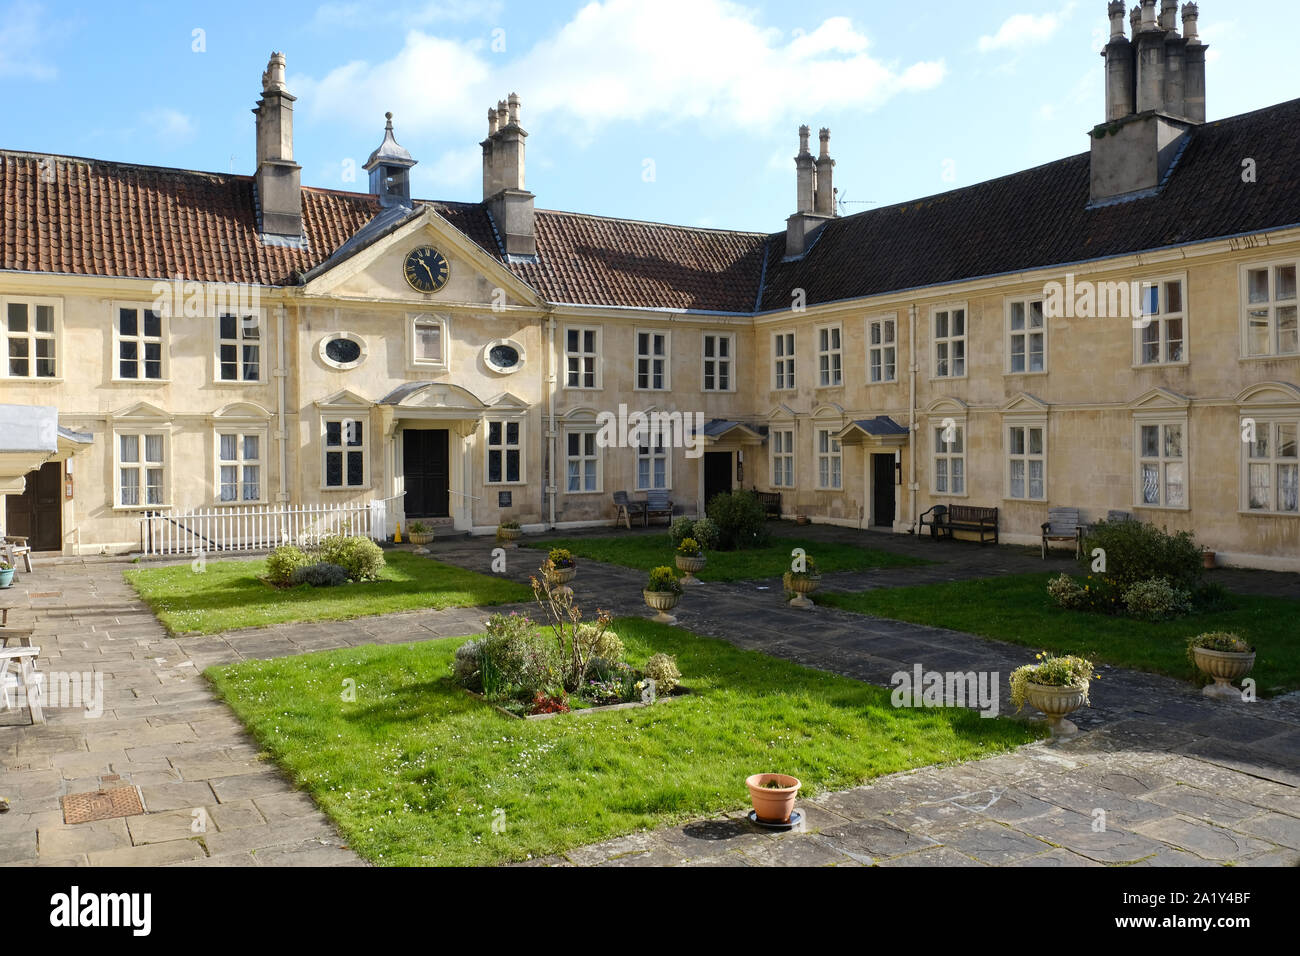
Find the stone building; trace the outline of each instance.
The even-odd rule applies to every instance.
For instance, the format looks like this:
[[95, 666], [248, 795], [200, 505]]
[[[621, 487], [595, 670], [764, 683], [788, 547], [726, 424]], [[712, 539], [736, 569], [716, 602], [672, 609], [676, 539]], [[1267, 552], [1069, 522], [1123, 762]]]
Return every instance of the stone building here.
[[[679, 513], [698, 513], [713, 494], [736, 486], [781, 492], [783, 512], [873, 531], [907, 534], [936, 502], [999, 507], [1002, 541], [1035, 543], [1050, 507], [1080, 507], [1090, 519], [1118, 509], [1172, 529], [1188, 528], [1232, 564], [1300, 570], [1300, 359], [1296, 281], [1300, 258], [1300, 100], [1209, 123], [1197, 5], [1146, 0], [1131, 14], [1111, 2], [1105, 113], [1083, 154], [949, 193], [844, 217], [837, 214], [829, 131], [822, 130], [816, 156], [801, 129], [793, 215], [775, 234], [691, 228], [539, 209], [526, 184], [521, 102], [514, 94], [489, 110], [481, 203], [415, 201], [409, 187], [414, 157], [397, 142], [391, 118], [369, 163], [366, 194], [302, 187], [293, 148], [293, 107], [278, 53], [262, 78], [255, 175], [225, 175], [0, 150], [1, 405], [56, 407], [66, 438], [21, 492], [6, 484], [6, 530], [65, 553], [138, 549], [145, 512], [390, 501], [393, 521], [420, 519], [480, 534], [511, 518], [536, 529], [612, 522], [612, 492], [668, 489]], [[621, 407], [703, 423], [684, 448], [649, 440], [609, 443], [601, 424]], [[61, 488], [61, 499], [36, 507], [35, 488]]]

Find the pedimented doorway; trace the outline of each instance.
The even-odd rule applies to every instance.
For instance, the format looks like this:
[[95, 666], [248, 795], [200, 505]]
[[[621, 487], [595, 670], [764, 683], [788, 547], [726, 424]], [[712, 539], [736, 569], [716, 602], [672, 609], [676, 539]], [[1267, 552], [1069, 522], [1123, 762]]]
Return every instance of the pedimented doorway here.
[[448, 429], [419, 429], [405, 428], [402, 433], [404, 490], [404, 512], [408, 520], [415, 519], [447, 518], [451, 516], [450, 505], [450, 438]]

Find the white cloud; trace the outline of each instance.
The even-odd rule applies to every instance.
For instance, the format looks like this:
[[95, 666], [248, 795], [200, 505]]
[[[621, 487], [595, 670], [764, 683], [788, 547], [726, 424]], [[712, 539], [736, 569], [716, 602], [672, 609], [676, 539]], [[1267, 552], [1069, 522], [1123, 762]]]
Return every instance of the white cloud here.
[[1072, 1], [1060, 12], [1037, 15], [1029, 14], [1015, 14], [1005, 20], [995, 34], [982, 36], [977, 43], [980, 52], [987, 53], [1005, 50], [1020, 51], [1030, 44], [1044, 42], [1054, 36], [1074, 8]]
[[384, 110], [393, 109], [398, 133], [448, 132], [456, 136], [486, 133], [486, 108], [512, 90], [523, 97], [526, 129], [556, 120], [570, 133], [588, 138], [601, 128], [622, 121], [670, 125], [685, 121], [727, 128], [767, 126], [841, 109], [871, 110], [900, 94], [931, 89], [941, 84], [947, 71], [942, 59], [902, 65], [871, 56], [869, 38], [844, 17], [828, 18], [812, 31], [791, 37], [759, 23], [756, 12], [728, 0], [604, 0], [588, 3], [557, 31], [507, 62], [489, 51], [487, 38], [459, 41], [411, 29], [400, 51], [383, 63], [352, 62], [320, 78], [290, 77], [290, 86], [300, 97], [299, 105], [314, 118], [344, 119], [379, 134]]
[[197, 128], [195, 121], [188, 115], [176, 109], [165, 107], [160, 107], [141, 114], [140, 120], [143, 125], [154, 134], [157, 139], [165, 143], [176, 145], [187, 143], [194, 138]]
[[0, 10], [0, 77], [10, 77], [49, 80], [54, 78], [57, 72], [51, 64], [51, 58], [42, 55], [41, 51], [48, 29], [43, 23], [44, 11], [40, 5], [20, 0]]
[[481, 183], [482, 171], [482, 153], [478, 145], [447, 151], [429, 163], [422, 162], [412, 170], [413, 192], [420, 195], [444, 195], [453, 187], [462, 187]]

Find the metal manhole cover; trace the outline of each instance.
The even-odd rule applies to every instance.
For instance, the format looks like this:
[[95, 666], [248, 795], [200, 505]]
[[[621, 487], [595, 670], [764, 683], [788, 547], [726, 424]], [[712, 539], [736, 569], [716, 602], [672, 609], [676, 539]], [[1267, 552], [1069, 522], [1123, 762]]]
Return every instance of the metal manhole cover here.
[[65, 824], [87, 823], [100, 820], [138, 815], [144, 812], [140, 795], [135, 786], [126, 786], [92, 792], [66, 795], [62, 799]]

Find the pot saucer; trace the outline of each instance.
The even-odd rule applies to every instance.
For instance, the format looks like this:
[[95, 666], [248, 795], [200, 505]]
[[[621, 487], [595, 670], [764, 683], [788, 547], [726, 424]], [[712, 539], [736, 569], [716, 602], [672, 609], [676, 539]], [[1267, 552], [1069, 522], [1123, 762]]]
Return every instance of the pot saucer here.
[[749, 821], [763, 828], [778, 831], [791, 831], [803, 823], [803, 814], [798, 810], [792, 811], [790, 819], [785, 822], [772, 822], [761, 820], [757, 817], [756, 812], [752, 810], [748, 814]]

